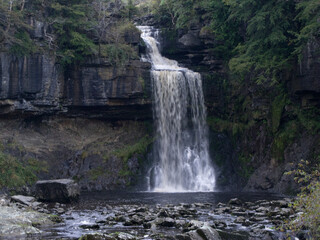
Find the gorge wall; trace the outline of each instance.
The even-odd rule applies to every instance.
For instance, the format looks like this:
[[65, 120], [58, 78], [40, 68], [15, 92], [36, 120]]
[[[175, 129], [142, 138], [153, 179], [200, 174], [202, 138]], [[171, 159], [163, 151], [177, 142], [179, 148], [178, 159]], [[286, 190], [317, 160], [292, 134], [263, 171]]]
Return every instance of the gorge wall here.
[[[120, 12], [125, 10], [119, 0], [105, 10], [112, 13], [107, 18], [111, 23], [111, 27], [107, 28], [102, 43], [111, 48], [119, 38], [123, 40], [119, 46], [125, 46], [134, 51], [122, 61], [115, 62], [106, 55], [94, 54], [86, 57], [83, 62], [62, 66], [57, 52], [47, 49], [26, 54], [15, 54], [3, 48], [0, 54], [0, 131], [1, 152], [27, 166], [30, 160], [35, 160], [45, 167], [37, 173], [39, 178], [72, 178], [78, 181], [83, 190], [96, 190], [125, 188], [136, 183], [143, 174], [143, 168], [149, 164], [146, 156], [151, 147], [153, 140], [150, 64], [140, 61], [140, 56], [146, 50], [138, 31], [129, 24], [123, 24]], [[168, 27], [162, 30], [162, 53], [170, 59], [174, 59], [188, 68], [201, 73], [210, 129], [210, 153], [216, 167], [218, 176], [217, 183], [219, 190], [229, 190], [262, 191], [291, 193], [297, 190], [292, 176], [284, 175], [285, 172], [295, 168], [301, 159], [317, 162], [320, 158], [319, 142], [320, 118], [320, 65], [319, 40], [310, 41], [304, 49], [300, 62], [293, 62], [291, 69], [281, 74], [283, 84], [277, 86], [254, 82], [247, 78], [241, 80], [236, 76], [230, 76], [228, 66], [222, 54], [212, 49], [224, 44], [208, 29], [208, 22], [199, 22], [184, 29], [172, 30]], [[48, 2], [48, 6], [41, 6], [37, 19], [28, 13], [25, 18], [30, 26], [26, 30], [34, 42], [40, 46], [44, 44], [48, 34], [57, 34], [57, 29], [50, 28], [45, 20], [49, 12], [60, 11]], [[151, 24], [161, 27], [162, 25], [149, 15], [138, 20], [140, 25]], [[124, 26], [125, 31], [116, 31], [116, 38], [110, 40], [108, 34]], [[78, 29], [71, 24], [75, 31], [82, 34], [84, 29]], [[34, 10], [30, 1], [25, 7]], [[92, 36], [91, 31], [84, 36]], [[63, 6], [70, 12], [69, 6]]]
[[263, 191], [287, 193], [292, 193], [298, 191], [298, 187], [292, 177], [284, 173], [296, 168], [301, 159], [316, 163], [319, 158], [319, 137], [318, 130], [320, 98], [319, 99], [320, 67], [319, 41], [310, 41], [304, 50], [300, 63], [295, 63], [290, 71], [283, 74], [285, 84], [280, 87], [254, 83], [247, 78], [243, 83], [238, 77], [231, 77], [228, 73], [228, 64], [223, 60], [223, 56], [212, 53], [212, 49], [220, 44], [215, 38], [214, 34], [206, 31], [206, 26], [202, 24], [197, 24], [185, 30], [174, 31], [165, 31], [163, 35], [163, 54], [180, 62], [184, 65], [201, 73], [203, 77], [203, 85], [209, 116], [208, 122], [211, 128], [211, 154], [217, 166], [219, 174], [218, 181], [221, 190], [229, 189], [249, 191]]
[[[26, 56], [19, 56], [6, 52], [0, 52], [0, 124], [2, 129], [0, 134], [1, 152], [5, 154], [5, 158], [12, 160], [12, 164], [20, 162], [26, 167], [30, 161], [35, 161], [41, 166], [41, 170], [37, 174], [40, 179], [72, 178], [78, 181], [83, 190], [96, 190], [125, 188], [135, 183], [141, 171], [148, 147], [152, 142], [152, 121], [151, 94], [150, 65], [137, 59], [130, 59], [121, 64], [110, 63], [109, 59], [104, 57], [94, 57], [85, 59], [85, 63], [70, 65], [66, 68], [60, 65], [55, 55], [48, 52], [31, 54]], [[135, 49], [135, 53], [138, 57], [144, 49], [140, 44], [140, 31], [134, 31], [124, 36], [127, 45]], [[45, 31], [42, 24], [35, 24], [32, 29], [38, 34], [32, 35], [36, 39], [42, 39]]]

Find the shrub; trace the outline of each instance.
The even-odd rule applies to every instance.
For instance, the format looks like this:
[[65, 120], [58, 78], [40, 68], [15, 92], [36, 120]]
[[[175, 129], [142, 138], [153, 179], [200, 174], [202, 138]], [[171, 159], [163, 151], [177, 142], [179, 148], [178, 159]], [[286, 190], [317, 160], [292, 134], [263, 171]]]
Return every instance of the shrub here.
[[0, 152], [0, 188], [5, 188], [3, 187], [12, 188], [20, 187], [25, 185], [34, 183], [37, 179], [36, 173], [46, 170], [45, 166], [37, 160], [32, 158], [28, 159], [28, 160], [23, 162], [12, 156], [11, 155]]
[[316, 165], [314, 168], [310, 167], [310, 162], [302, 160], [300, 161], [298, 169], [288, 172], [287, 174], [295, 174], [295, 181], [305, 186], [301, 187], [301, 191], [298, 195], [292, 206], [297, 212], [301, 212], [297, 218], [289, 222], [286, 227], [296, 233], [305, 228], [309, 230], [309, 234], [312, 239], [320, 239], [320, 165]]

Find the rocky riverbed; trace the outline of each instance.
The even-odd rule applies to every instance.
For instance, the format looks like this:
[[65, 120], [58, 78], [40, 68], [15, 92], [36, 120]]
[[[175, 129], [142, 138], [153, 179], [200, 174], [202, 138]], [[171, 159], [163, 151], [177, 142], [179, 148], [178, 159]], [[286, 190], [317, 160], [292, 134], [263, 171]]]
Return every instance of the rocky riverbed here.
[[0, 239], [80, 239], [123, 239], [229, 239], [286, 239], [286, 234], [278, 230], [285, 219], [293, 219], [296, 215], [289, 206], [291, 200], [287, 198], [272, 200], [244, 201], [234, 198], [224, 203], [186, 203], [164, 204], [141, 204], [106, 202], [84, 207], [80, 204], [67, 204], [54, 203], [48, 204], [40, 203], [31, 198], [2, 197], [0, 209]]

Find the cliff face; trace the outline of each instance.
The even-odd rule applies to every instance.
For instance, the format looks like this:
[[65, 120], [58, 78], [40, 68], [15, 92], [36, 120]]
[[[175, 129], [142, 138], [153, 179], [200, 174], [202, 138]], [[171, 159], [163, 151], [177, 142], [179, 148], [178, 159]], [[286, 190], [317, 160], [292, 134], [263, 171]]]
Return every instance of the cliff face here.
[[135, 119], [150, 118], [150, 75], [149, 73], [150, 65], [133, 59], [124, 66], [119, 67], [103, 62], [103, 59], [89, 60], [87, 64], [79, 66], [74, 66], [67, 70], [65, 74], [56, 63], [55, 58], [48, 55], [37, 54], [26, 57], [16, 57], [6, 53], [0, 53], [0, 114], [12, 115], [19, 114], [43, 115], [44, 114], [60, 114], [68, 116], [79, 116], [109, 118], [117, 119], [121, 118], [126, 119]]
[[289, 84], [290, 90], [301, 98], [303, 106], [313, 105], [314, 106], [320, 106], [320, 100], [319, 96], [320, 92], [320, 82], [319, 78], [320, 74], [320, 40], [318, 41], [312, 40], [307, 43], [307, 45], [302, 54], [302, 58], [301, 62], [297, 65], [295, 76]]
[[319, 42], [313, 41], [308, 43], [303, 52], [301, 62], [293, 65], [292, 70], [283, 74], [282, 81], [286, 83], [279, 89], [274, 86], [260, 85], [246, 79], [243, 83], [229, 78], [227, 70], [221, 56], [213, 54], [210, 49], [218, 45], [213, 36], [206, 32], [204, 27], [200, 25], [185, 31], [163, 32], [163, 53], [170, 58], [174, 58], [186, 66], [200, 72], [203, 77], [203, 85], [209, 118], [209, 124], [211, 128], [211, 155], [216, 165], [218, 177], [218, 185], [221, 190], [232, 189], [237, 190], [242, 189], [246, 191], [263, 191], [287, 193], [296, 192], [298, 188], [292, 177], [283, 173], [297, 168], [298, 162], [302, 159], [315, 162], [319, 153], [319, 135], [316, 131], [316, 125], [312, 125], [311, 121], [317, 121], [317, 115], [310, 114], [310, 109], [316, 112], [320, 105], [319, 99], [320, 67]]
[[[13, 157], [23, 164], [28, 164], [30, 159], [38, 160], [47, 169], [37, 174], [42, 179], [71, 178], [76, 179], [83, 190], [96, 190], [125, 188], [135, 183], [142, 169], [148, 147], [152, 142], [149, 119], [152, 119], [151, 94], [150, 64], [142, 62], [138, 57], [131, 57], [119, 63], [113, 63], [106, 57], [89, 57], [82, 63], [78, 65], [74, 64], [63, 68], [59, 65], [56, 57], [48, 53], [37, 53], [24, 56], [15, 56], [7, 52], [0, 52], [0, 125], [2, 130], [0, 134], [0, 151]], [[139, 56], [144, 49], [140, 44], [141, 40], [139, 30], [125, 32], [123, 37], [127, 46], [134, 50], [134, 55]], [[32, 38], [41, 41], [44, 37], [46, 25], [31, 18], [29, 23], [32, 28]]]

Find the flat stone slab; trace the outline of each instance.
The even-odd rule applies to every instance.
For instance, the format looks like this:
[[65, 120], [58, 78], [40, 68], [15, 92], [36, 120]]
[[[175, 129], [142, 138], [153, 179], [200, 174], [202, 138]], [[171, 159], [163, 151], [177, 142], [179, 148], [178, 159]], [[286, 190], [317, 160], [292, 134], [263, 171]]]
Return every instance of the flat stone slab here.
[[30, 206], [31, 206], [33, 202], [35, 202], [36, 199], [34, 197], [19, 195], [15, 195], [11, 197], [12, 200], [16, 202], [18, 202], [25, 205]]
[[28, 236], [34, 236], [32, 239], [41, 239], [40, 237], [36, 238], [34, 235], [37, 235], [41, 233], [41, 230], [33, 226], [34, 222], [39, 225], [48, 226], [53, 225], [53, 222], [49, 219], [49, 215], [33, 211], [27, 210], [22, 210], [15, 206], [0, 206], [0, 239], [29, 239]]
[[36, 195], [39, 200], [44, 201], [53, 202], [68, 203], [79, 200], [78, 199], [80, 194], [80, 189], [78, 185], [74, 180], [70, 179], [58, 179], [54, 180], [48, 180], [38, 181], [36, 184]]

